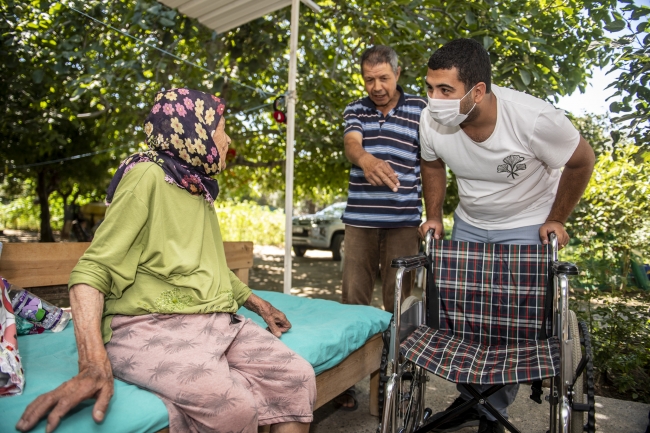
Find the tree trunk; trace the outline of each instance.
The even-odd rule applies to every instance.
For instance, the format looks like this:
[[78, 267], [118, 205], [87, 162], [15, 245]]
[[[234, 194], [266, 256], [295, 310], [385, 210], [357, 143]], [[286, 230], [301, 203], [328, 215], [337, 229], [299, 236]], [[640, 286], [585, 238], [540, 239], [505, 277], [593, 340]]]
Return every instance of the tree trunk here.
[[[73, 221], [75, 212], [74, 211], [76, 200], [79, 194], [77, 193], [73, 195], [72, 191], [69, 193], [64, 193], [60, 190], [57, 190], [58, 194], [63, 198], [64, 210], [64, 223], [61, 232], [60, 236], [61, 240], [69, 240]], [[73, 196], [71, 202], [68, 201], [71, 196]]]
[[316, 211], [316, 207], [315, 203], [311, 200], [307, 200], [308, 213], [310, 214], [314, 214]]
[[40, 242], [54, 242], [54, 239], [50, 222], [49, 196], [50, 194], [47, 182], [47, 178], [46, 171], [44, 170], [38, 173], [37, 183], [36, 188], [40, 206], [41, 212], [40, 216], [41, 220], [40, 229]]
[[619, 287], [620, 292], [619, 296], [624, 296], [625, 294], [624, 292], [627, 287], [627, 277], [630, 272], [631, 265], [630, 261], [631, 259], [630, 255], [630, 251], [626, 249], [623, 251], [621, 261], [621, 283]]

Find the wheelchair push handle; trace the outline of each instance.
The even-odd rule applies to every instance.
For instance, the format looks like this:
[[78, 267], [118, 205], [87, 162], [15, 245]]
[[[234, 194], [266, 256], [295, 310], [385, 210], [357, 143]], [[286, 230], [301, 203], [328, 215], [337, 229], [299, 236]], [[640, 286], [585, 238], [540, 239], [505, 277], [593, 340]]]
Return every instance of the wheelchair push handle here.
[[558, 259], [558, 250], [559, 252], [557, 235], [555, 233], [551, 233], [549, 237], [550, 242], [551, 246], [552, 268], [554, 274], [557, 275], [563, 274], [566, 275], [578, 275], [578, 267], [574, 263], [570, 262], [560, 262]]
[[549, 235], [549, 240], [551, 245], [552, 259], [553, 263], [558, 261], [558, 254], [559, 248], [557, 236], [554, 232]]
[[427, 264], [427, 260], [426, 255], [422, 254], [418, 255], [404, 257], [394, 258], [391, 263], [391, 267], [396, 268], [404, 267], [406, 271], [412, 270]]
[[429, 229], [426, 234], [425, 237], [425, 254], [428, 258], [433, 248], [434, 235], [434, 231], [433, 229]]

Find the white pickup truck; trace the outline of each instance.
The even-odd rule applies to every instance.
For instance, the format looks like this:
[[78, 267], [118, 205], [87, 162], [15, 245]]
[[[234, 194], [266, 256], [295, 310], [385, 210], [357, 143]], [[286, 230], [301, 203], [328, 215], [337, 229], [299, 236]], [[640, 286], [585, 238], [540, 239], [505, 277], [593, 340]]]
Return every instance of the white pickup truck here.
[[300, 257], [304, 256], [305, 252], [310, 249], [323, 250], [332, 250], [333, 260], [340, 261], [342, 257], [344, 245], [344, 233], [345, 227], [341, 219], [346, 206], [346, 202], [337, 202], [314, 214], [293, 217], [292, 242], [293, 249], [296, 256]]

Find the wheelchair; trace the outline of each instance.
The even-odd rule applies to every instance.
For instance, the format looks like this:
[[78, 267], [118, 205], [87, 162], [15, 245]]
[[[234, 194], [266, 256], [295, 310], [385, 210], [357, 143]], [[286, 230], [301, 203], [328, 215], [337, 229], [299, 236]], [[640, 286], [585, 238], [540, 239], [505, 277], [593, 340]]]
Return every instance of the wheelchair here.
[[[482, 405], [511, 433], [521, 432], [491, 405], [487, 398], [507, 384], [532, 383], [531, 399], [542, 405], [542, 381], [546, 379], [549, 389], [545, 400], [550, 404], [549, 433], [595, 432], [595, 409], [592, 355], [587, 323], [577, 321], [575, 313], [569, 309], [569, 276], [579, 273], [573, 263], [558, 261], [558, 241], [553, 233], [549, 245], [504, 245], [434, 240], [430, 230], [425, 239], [425, 254], [395, 259], [391, 265], [397, 268], [394, 311], [394, 317], [383, 338], [388, 347], [382, 363], [381, 377], [386, 386], [380, 391], [383, 408], [378, 433], [422, 433], [432, 431], [478, 404]], [[425, 392], [429, 372], [463, 386], [474, 398], [435, 417], [425, 403]], [[421, 301], [412, 296], [401, 302], [403, 276], [420, 268], [425, 268], [426, 285]], [[481, 393], [470, 384], [492, 385]]]

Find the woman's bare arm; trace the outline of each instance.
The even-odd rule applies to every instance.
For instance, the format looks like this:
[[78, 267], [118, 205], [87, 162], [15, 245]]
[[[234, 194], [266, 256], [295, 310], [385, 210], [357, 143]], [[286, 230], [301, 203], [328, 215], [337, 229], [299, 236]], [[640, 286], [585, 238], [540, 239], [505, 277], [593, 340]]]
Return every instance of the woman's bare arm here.
[[90, 398], [96, 398], [92, 416], [97, 423], [102, 421], [113, 393], [113, 378], [111, 366], [102, 340], [101, 329], [101, 323], [104, 301], [104, 294], [90, 286], [83, 284], [77, 284], [70, 289], [70, 298], [74, 319], [73, 323], [78, 350], [79, 362], [79, 373], [74, 377], [51, 392], [41, 395], [28, 406], [16, 426], [19, 431], [27, 431], [33, 428], [41, 419], [47, 415], [47, 423], [46, 432], [51, 432], [57, 427], [62, 417], [84, 400]]

